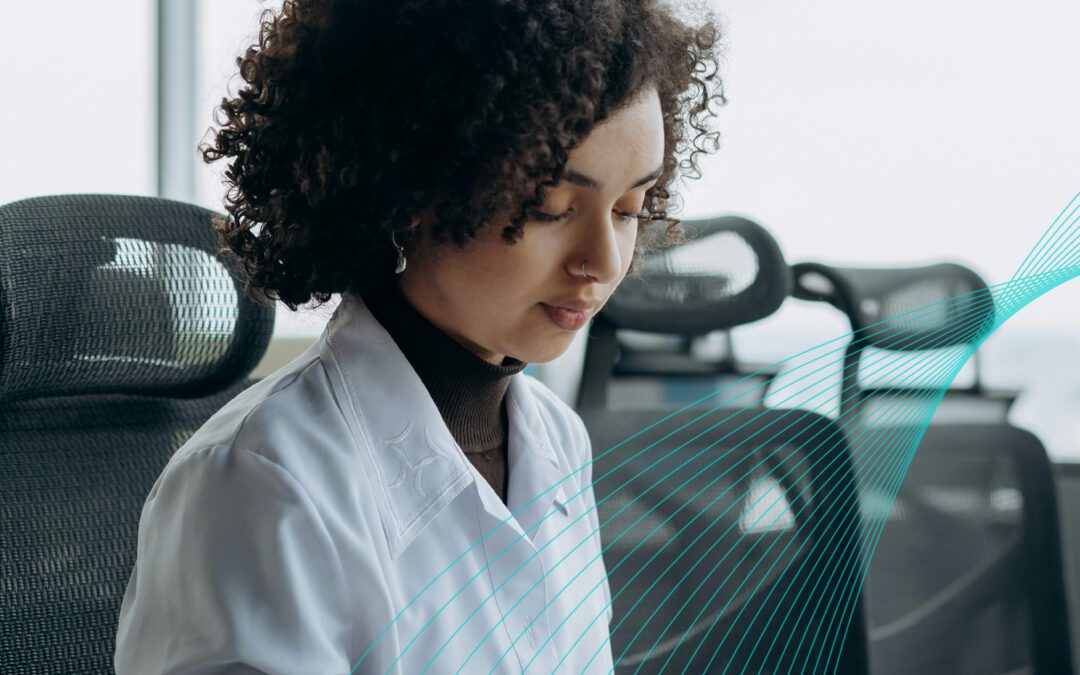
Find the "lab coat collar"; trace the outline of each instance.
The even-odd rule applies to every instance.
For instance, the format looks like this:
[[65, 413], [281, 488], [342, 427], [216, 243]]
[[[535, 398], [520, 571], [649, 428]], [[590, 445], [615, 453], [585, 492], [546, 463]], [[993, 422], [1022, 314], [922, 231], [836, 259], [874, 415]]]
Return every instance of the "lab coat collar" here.
[[372, 314], [359, 295], [345, 292], [325, 332], [324, 357], [336, 386], [342, 390], [346, 412], [354, 416], [352, 422], [366, 441], [359, 450], [366, 453], [374, 470], [383, 529], [392, 559], [400, 555], [436, 516], [467, 487], [474, 484], [484, 509], [501, 520], [509, 518], [515, 529], [521, 529], [509, 513], [521, 509], [530, 519], [554, 505], [566, 513], [565, 494], [561, 486], [548, 490], [568, 475], [567, 467], [561, 466], [553, 444], [557, 436], [547, 423], [524, 372], [512, 374], [508, 389], [509, 449], [509, 505], [505, 505], [468, 462], [418, 375], [387, 331]]

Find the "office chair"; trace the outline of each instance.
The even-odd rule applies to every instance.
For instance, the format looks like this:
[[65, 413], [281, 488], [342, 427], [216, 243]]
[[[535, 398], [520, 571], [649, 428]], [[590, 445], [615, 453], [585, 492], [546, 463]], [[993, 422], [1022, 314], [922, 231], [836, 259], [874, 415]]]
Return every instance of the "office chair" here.
[[[662, 403], [690, 402], [724, 387], [727, 398], [737, 395], [763, 403], [780, 370], [767, 364], [745, 362], [736, 356], [732, 329], [767, 317], [778, 309], [790, 287], [790, 275], [779, 245], [767, 231], [754, 221], [738, 216], [723, 216], [701, 221], [682, 221], [688, 242], [664, 255], [649, 255], [642, 262], [642, 274], [627, 277], [589, 329], [588, 352], [576, 401], [578, 409], [604, 408], [625, 409]], [[714, 256], [719, 249], [726, 258], [719, 266]]]
[[[858, 415], [867, 420], [879, 418], [870, 406], [879, 405], [891, 398], [903, 398], [932, 392], [930, 387], [898, 383], [863, 386], [859, 379], [859, 360], [868, 352], [879, 350], [898, 352], [967, 347], [976, 341], [982, 329], [992, 324], [995, 314], [988, 286], [974, 271], [955, 263], [942, 263], [918, 267], [886, 268], [837, 267], [814, 262], [802, 262], [792, 266], [792, 297], [804, 300], [828, 303], [845, 314], [856, 337], [845, 348], [842, 382], [841, 414], [848, 418]], [[948, 386], [934, 415], [938, 422], [954, 419], [971, 422], [975, 420], [1004, 421], [1020, 392], [1014, 389], [988, 388], [982, 383], [980, 358], [977, 349], [972, 355], [974, 378], [969, 386]], [[940, 312], [930, 310], [919, 315], [919, 309], [947, 299], [957, 298]], [[908, 321], [898, 318], [909, 312], [918, 317]]]
[[721, 374], [747, 376], [747, 382], [676, 412], [693, 402], [683, 388], [630, 405], [620, 387], [626, 372], [660, 382], [696, 373], [700, 378], [695, 394], [716, 392], [724, 386], [714, 364], [696, 364], [676, 347], [658, 355], [627, 346], [621, 335], [626, 332], [670, 338], [676, 343], [757, 321], [776, 312], [790, 290], [790, 272], [774, 239], [759, 225], [742, 217], [684, 221], [690, 242], [648, 255], [638, 277], [628, 277], [591, 324], [577, 408], [588, 428], [595, 459], [592, 472], [614, 610], [611, 641], [617, 673], [692, 672], [772, 673], [805, 672], [865, 673], [867, 664], [859, 585], [859, 513], [847, 445], [839, 428], [826, 417], [801, 410], [766, 409], [758, 392], [776, 373], [757, 374], [736, 367]]
[[[917, 439], [917, 449], [899, 485], [858, 480], [867, 535], [868, 570], [865, 589], [871, 668], [874, 675], [1036, 672], [1044, 675], [1073, 673], [1055, 487], [1050, 461], [1038, 437], [1007, 422], [1008, 411], [1019, 391], [984, 387], [977, 366], [972, 386], [943, 389], [948, 383], [923, 381], [864, 386], [860, 374], [866, 351], [875, 348], [885, 355], [939, 349], [969, 349], [994, 325], [995, 307], [987, 286], [973, 271], [953, 263], [894, 269], [846, 268], [814, 263], [793, 265], [794, 297], [828, 303], [846, 313], [854, 332], [844, 360], [845, 415], [857, 420], [855, 427], [891, 425], [894, 436]], [[923, 407], [917, 416], [930, 423], [921, 436], [906, 408]], [[904, 314], [935, 305], [943, 308], [913, 320]]]
[[147, 197], [90, 194], [35, 197], [0, 206], [0, 555], [4, 559], [0, 608], [0, 673], [111, 673], [119, 608], [135, 559], [138, 521], [146, 495], [173, 452], [215, 411], [253, 382], [246, 378], [265, 352], [273, 327], [274, 311], [245, 298], [233, 257], [216, 251], [210, 211], [184, 203]]

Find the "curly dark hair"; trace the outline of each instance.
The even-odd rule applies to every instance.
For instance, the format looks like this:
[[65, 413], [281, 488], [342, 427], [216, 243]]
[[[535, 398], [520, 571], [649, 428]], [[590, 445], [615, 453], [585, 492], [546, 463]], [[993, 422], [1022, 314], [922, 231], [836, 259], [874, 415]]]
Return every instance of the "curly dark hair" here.
[[222, 249], [239, 255], [251, 297], [277, 299], [293, 310], [307, 302], [326, 303], [335, 292], [361, 291], [391, 276], [396, 254], [389, 235], [406, 231], [419, 213], [435, 214], [430, 236], [437, 242], [466, 246], [484, 224], [515, 213], [501, 235], [511, 245], [520, 237], [529, 213], [541, 204], [545, 189], [559, 182], [570, 152], [599, 124], [651, 85], [657, 88], [662, 108], [665, 142], [664, 173], [646, 195], [639, 235], [654, 221], [667, 224], [661, 236], [639, 236], [630, 273], [647, 248], [683, 241], [684, 231], [668, 212], [677, 196], [668, 190], [680, 169], [699, 179], [698, 156], [718, 148], [718, 133], [707, 128], [716, 108], [726, 102], [719, 70], [720, 29], [709, 12], [699, 25], [689, 25], [659, 0], [285, 0], [279, 11], [263, 10], [258, 39], [236, 61], [244, 86], [215, 109], [213, 143], [198, 146], [206, 163], [232, 157], [226, 173], [225, 217], [214, 222]]

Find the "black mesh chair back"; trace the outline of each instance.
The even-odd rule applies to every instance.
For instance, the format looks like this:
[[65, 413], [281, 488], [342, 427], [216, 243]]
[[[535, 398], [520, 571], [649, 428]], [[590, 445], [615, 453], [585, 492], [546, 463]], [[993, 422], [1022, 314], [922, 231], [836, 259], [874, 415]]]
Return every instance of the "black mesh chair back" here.
[[[873, 348], [888, 353], [958, 349], [971, 351], [993, 326], [996, 307], [986, 284], [973, 271], [954, 263], [894, 269], [846, 268], [802, 262], [793, 267], [795, 298], [829, 303], [847, 315], [854, 333], [845, 353], [843, 377], [845, 396], [842, 416], [857, 430], [889, 424], [892, 437], [916, 439], [915, 454], [897, 481], [860, 478], [858, 485], [863, 511], [867, 573], [865, 592], [871, 666], [875, 675], [1033, 672], [1043, 674], [1072, 672], [1067, 607], [1055, 485], [1049, 457], [1037, 437], [1008, 423], [1007, 413], [1020, 392], [987, 388], [980, 382], [977, 361], [974, 385], [944, 389], [949, 383], [923, 382], [862, 386], [859, 366]], [[910, 425], [913, 410], [927, 425], [925, 429]]]
[[887, 512], [866, 514], [864, 521], [876, 532], [876, 546], [867, 573], [865, 593], [873, 672], [887, 675], [914, 672], [933, 674], [1072, 673], [1069, 625], [1055, 484], [1051, 465], [1041, 442], [1031, 433], [1003, 423], [932, 424], [926, 430], [893, 501], [879, 486], [860, 485], [863, 502]]
[[[860, 594], [858, 502], [844, 435], [828, 418], [800, 410], [765, 409], [751, 388], [763, 386], [769, 378], [748, 378], [754, 386], [732, 387], [706, 400], [693, 401], [724, 386], [714, 364], [694, 362], [693, 354], [678, 350], [678, 340], [725, 330], [769, 316], [779, 308], [790, 288], [788, 269], [773, 238], [757, 224], [740, 217], [684, 222], [691, 243], [654, 253], [643, 262], [641, 277], [626, 280], [591, 326], [579, 410], [589, 431], [594, 451], [593, 477], [613, 603], [612, 644], [617, 673], [692, 672], [786, 673], [791, 672], [867, 672]], [[676, 382], [665, 397], [652, 397], [633, 405], [612, 405], [623, 373], [629, 371], [662, 385]], [[643, 354], [621, 338], [625, 331], [676, 341], [674, 347]], [[687, 374], [699, 376], [693, 391], [686, 391]]]
[[[855, 338], [846, 346], [843, 372], [841, 411], [849, 420], [858, 414], [866, 422], [883, 417], [875, 414], [875, 407], [908, 397], [936, 393], [924, 383], [880, 383], [865, 387], [860, 378], [860, 362], [864, 356], [875, 351], [906, 352], [970, 348], [994, 324], [995, 310], [987, 283], [973, 271], [958, 263], [941, 263], [919, 267], [875, 268], [838, 267], [815, 262], [802, 262], [792, 266], [794, 298], [829, 303], [848, 317]], [[935, 412], [935, 421], [1003, 421], [1020, 392], [1012, 389], [990, 389], [982, 383], [979, 351], [972, 353], [974, 376], [970, 386], [949, 386]], [[919, 311], [947, 300], [947, 305], [940, 311]]]
[[233, 257], [217, 252], [210, 210], [158, 198], [108, 195], [62, 195], [28, 199], [0, 206], [0, 551], [3, 574], [0, 607], [0, 673], [111, 673], [119, 608], [135, 559], [138, 521], [145, 498], [170, 456], [209, 416], [253, 382], [248, 376], [265, 351], [273, 328], [274, 309], [247, 300]]

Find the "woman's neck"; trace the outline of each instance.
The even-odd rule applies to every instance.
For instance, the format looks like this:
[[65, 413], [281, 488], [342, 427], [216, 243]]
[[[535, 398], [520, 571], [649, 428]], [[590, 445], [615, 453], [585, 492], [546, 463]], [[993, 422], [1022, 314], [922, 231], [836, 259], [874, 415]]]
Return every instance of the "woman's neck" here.
[[444, 419], [451, 433], [466, 452], [480, 452], [497, 446], [505, 440], [506, 426], [502, 408], [511, 376], [523, 370], [528, 364], [507, 356], [501, 365], [495, 365], [478, 356], [431, 322], [411, 304], [395, 280], [384, 293], [370, 293], [364, 300], [374, 316], [391, 336], [424, 384]]

